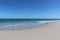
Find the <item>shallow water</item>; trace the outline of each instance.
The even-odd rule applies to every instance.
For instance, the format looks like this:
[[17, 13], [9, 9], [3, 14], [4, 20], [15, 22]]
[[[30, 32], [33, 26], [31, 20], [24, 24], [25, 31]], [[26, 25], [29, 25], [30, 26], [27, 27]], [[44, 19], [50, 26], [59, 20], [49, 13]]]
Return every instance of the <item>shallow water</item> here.
[[36, 20], [29, 19], [31, 20], [25, 19], [0, 19], [0, 30], [4, 29], [2, 30], [8, 30], [13, 29], [11, 30], [18, 29], [26, 29], [31, 28], [40, 27], [40, 26], [45, 24], [51, 21], [49, 20], [38, 20], [34, 19]]

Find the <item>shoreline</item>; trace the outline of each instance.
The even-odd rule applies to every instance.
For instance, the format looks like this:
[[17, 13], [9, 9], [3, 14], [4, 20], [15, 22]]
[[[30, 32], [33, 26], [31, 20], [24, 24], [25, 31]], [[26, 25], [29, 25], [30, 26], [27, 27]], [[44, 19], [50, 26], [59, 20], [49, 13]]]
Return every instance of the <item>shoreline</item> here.
[[25, 30], [0, 30], [0, 39], [3, 40], [60, 40], [60, 22], [52, 22], [48, 24], [38, 28], [29, 29]]
[[43, 22], [35, 23], [30, 23], [26, 24], [28, 23], [24, 24], [26, 23], [22, 24], [9, 24], [1, 25], [0, 30], [21, 30], [30, 29], [37, 28], [41, 27], [50, 23], [49, 21], [41, 21]]

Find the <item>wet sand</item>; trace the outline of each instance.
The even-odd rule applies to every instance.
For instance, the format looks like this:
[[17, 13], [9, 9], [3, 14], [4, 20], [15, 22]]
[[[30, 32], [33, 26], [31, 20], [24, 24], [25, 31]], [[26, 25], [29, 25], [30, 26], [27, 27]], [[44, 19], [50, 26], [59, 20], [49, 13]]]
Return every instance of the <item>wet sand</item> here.
[[24, 30], [0, 30], [0, 40], [60, 40], [60, 22], [52, 22], [39, 28], [36, 28]]

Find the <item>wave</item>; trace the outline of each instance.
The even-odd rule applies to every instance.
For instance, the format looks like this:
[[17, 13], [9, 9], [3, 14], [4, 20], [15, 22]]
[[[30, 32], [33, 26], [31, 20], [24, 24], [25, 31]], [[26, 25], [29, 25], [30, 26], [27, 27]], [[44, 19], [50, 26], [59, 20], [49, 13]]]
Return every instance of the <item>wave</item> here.
[[12, 29], [21, 29], [32, 28], [39, 27], [44, 24], [51, 22], [52, 21], [37, 21], [37, 23], [5, 23], [1, 25], [0, 24], [0, 29], [9, 29], [7, 30]]
[[53, 21], [38, 21], [38, 23], [48, 23]]

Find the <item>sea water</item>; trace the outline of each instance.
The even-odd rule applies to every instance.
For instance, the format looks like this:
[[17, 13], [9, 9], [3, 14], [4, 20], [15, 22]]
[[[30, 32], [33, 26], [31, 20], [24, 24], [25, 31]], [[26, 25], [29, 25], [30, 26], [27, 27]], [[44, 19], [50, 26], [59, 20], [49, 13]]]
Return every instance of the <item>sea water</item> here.
[[47, 20], [35, 19], [0, 19], [0, 30], [14, 30], [18, 29], [16, 30], [21, 29], [27, 29], [39, 27], [43, 25], [49, 23], [47, 22], [51, 22], [51, 20]]

